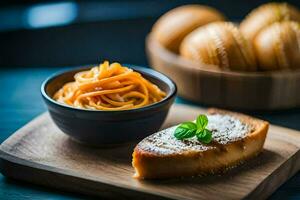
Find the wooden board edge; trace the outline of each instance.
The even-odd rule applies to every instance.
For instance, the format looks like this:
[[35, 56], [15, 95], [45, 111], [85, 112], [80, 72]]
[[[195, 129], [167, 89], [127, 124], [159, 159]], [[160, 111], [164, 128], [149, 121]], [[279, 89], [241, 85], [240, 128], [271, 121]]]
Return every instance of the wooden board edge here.
[[[278, 168], [273, 171], [273, 173], [268, 176], [259, 184], [257, 186], [253, 191], [249, 192], [245, 199], [266, 199], [270, 196], [283, 184], [300, 170], [300, 150], [298, 149], [299, 150], [293, 154], [290, 158], [281, 164]], [[280, 181], [277, 180], [280, 179]], [[285, 170], [288, 169], [290, 170]]]
[[[118, 186], [103, 182], [94, 180], [91, 178], [87, 179], [86, 177], [75, 176], [73, 173], [66, 170], [63, 170], [36, 163], [32, 163], [23, 159], [14, 156], [1, 150], [0, 151], [0, 172], [6, 177], [36, 184], [53, 188], [62, 191], [74, 192], [79, 194], [83, 194], [93, 196], [110, 198], [117, 199], [122, 199], [126, 198], [133, 199], [176, 199], [162, 194], [158, 194], [150, 193], [147, 191], [142, 191], [136, 190], [129, 188]], [[71, 187], [76, 181], [76, 188]]]

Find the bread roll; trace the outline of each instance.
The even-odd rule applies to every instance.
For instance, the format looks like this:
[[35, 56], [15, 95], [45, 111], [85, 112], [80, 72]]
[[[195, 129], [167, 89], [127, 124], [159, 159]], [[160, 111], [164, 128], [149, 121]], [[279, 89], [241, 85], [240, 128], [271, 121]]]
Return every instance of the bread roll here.
[[263, 70], [290, 69], [300, 68], [300, 23], [296, 22], [288, 21], [283, 22], [278, 22], [262, 30], [256, 37], [254, 41], [254, 45], [256, 56], [258, 60], [260, 69]]
[[266, 27], [276, 22], [293, 20], [294, 21], [299, 21], [300, 23], [300, 10], [293, 6], [286, 3], [268, 3], [263, 5], [262, 5], [252, 11], [248, 15], [245, 20], [243, 20], [240, 26], [241, 31], [247, 39], [253, 41], [260, 31], [264, 29]]
[[184, 6], [178, 7], [166, 13], [158, 19], [158, 20], [154, 25], [152, 30], [152, 34], [155, 39], [162, 45], [168, 49], [172, 51], [177, 53], [180, 44], [184, 37], [195, 29], [203, 25], [216, 21], [224, 21], [224, 16], [220, 12], [210, 7], [198, 5], [186, 5]]
[[255, 71], [257, 66], [256, 61], [253, 50], [250, 43], [244, 38], [238, 29], [233, 23], [227, 22], [215, 22], [199, 28], [195, 30], [187, 36], [183, 41], [180, 47], [180, 54], [184, 57], [193, 60], [201, 62], [207, 64], [216, 65], [223, 69], [227, 69], [247, 71]]

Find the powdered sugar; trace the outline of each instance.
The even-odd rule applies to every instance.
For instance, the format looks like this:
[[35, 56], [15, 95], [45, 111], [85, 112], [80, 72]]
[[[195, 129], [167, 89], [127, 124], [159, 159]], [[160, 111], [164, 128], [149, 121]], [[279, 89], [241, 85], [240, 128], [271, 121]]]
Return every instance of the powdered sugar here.
[[[216, 148], [213, 144], [206, 145], [198, 141], [195, 137], [183, 140], [179, 140], [174, 137], [174, 133], [176, 126], [169, 128], [161, 131], [149, 136], [143, 140], [138, 144], [138, 147], [143, 150], [163, 155], [177, 153], [184, 153], [184, 151], [204, 151], [209, 149]], [[243, 138], [251, 131], [251, 127], [243, 123], [239, 120], [231, 116], [227, 115], [213, 114], [215, 115], [207, 115], [208, 121], [207, 129], [211, 130], [212, 132], [213, 141], [220, 144], [226, 144]]]
[[213, 140], [221, 144], [224, 144], [232, 142], [243, 138], [249, 133], [250, 129], [250, 127], [243, 123], [239, 120], [235, 118], [228, 115], [223, 115], [217, 114], [215, 115], [209, 115], [208, 118], [209, 122], [207, 128], [213, 132]]

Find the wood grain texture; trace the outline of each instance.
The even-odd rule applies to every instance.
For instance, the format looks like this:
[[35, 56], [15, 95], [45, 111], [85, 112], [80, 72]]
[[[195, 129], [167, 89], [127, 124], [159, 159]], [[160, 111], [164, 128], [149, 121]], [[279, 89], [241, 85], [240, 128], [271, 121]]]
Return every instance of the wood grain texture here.
[[198, 103], [226, 108], [242, 109], [247, 110], [274, 110], [300, 107], [300, 93], [298, 91], [300, 87], [300, 70], [271, 71], [269, 72], [242, 72], [221, 70], [215, 66], [193, 62], [183, 58], [171, 52], [164, 48], [153, 39], [150, 34], [146, 41], [146, 50], [149, 61], [153, 68], [171, 77], [176, 83], [178, 87], [178, 94], [182, 97]]
[[[0, 146], [1, 154], [1, 172], [7, 176], [61, 189], [82, 193], [112, 198], [136, 198], [155, 199], [159, 198], [180, 199], [221, 199], [250, 199], [258, 197], [262, 199], [266, 198], [291, 176], [299, 170], [300, 166], [300, 136], [298, 131], [271, 125], [263, 153], [245, 164], [234, 169], [223, 175], [167, 180], [140, 181], [132, 178], [133, 172], [131, 165], [131, 159], [134, 143], [125, 145], [95, 149], [83, 146], [75, 142], [58, 130], [46, 113], [37, 118], [14, 134]], [[200, 113], [205, 111], [195, 107], [176, 105], [172, 108], [164, 128], [180, 122], [193, 119]]]

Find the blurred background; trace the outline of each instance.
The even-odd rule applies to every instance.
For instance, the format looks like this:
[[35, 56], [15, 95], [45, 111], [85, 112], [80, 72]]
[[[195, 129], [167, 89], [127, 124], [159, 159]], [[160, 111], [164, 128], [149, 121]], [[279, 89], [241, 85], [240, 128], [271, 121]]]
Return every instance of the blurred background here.
[[[147, 65], [147, 62], [144, 51], [144, 41], [152, 26], [156, 19], [165, 12], [170, 9], [180, 5], [194, 3], [205, 4], [216, 8], [224, 13], [230, 20], [237, 21], [241, 20], [250, 10], [269, 1], [257, 0], [250, 0], [236, 1], [232, 0], [212, 1], [204, 0], [200, 1], [180, 0], [131, 0], [65, 1], [21, 0], [17, 1], [2, 0], [0, 3], [0, 67], [33, 67], [66, 66], [96, 63], [106, 59], [123, 63], [130, 63], [134, 64]], [[300, 8], [300, 0], [291, 0], [286, 1]]]

